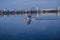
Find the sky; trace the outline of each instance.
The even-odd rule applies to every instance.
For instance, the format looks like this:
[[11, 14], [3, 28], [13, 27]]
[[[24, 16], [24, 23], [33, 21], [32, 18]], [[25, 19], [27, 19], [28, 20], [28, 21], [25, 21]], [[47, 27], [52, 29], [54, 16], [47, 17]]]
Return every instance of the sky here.
[[12, 10], [13, 9], [33, 9], [38, 8], [42, 9], [49, 8], [55, 8], [59, 6], [60, 6], [60, 0], [0, 0], [0, 9]]

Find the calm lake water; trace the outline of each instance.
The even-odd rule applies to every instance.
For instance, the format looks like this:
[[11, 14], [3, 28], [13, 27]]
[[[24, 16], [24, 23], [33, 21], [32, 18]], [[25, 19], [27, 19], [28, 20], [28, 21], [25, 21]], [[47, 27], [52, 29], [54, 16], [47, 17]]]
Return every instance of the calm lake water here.
[[[60, 40], [60, 16], [59, 16], [55, 14], [47, 14], [49, 15], [45, 14], [46, 15], [43, 14], [39, 15], [41, 14], [37, 15], [38, 14], [32, 14], [32, 17], [33, 19], [29, 25], [26, 21], [24, 21], [25, 16], [26, 17], [28, 16], [25, 14], [20, 14], [18, 15], [3, 15], [5, 16], [1, 15], [0, 16], [0, 40]], [[37, 20], [36, 21], [36, 19], [37, 19]]]

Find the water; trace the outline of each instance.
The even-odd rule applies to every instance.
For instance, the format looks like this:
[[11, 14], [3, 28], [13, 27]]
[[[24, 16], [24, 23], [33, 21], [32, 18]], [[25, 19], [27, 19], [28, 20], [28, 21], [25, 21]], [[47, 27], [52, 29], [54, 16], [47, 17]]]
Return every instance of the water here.
[[[52, 14], [52, 15], [39, 15], [39, 16], [36, 16], [36, 14], [32, 14], [33, 16], [32, 17], [34, 20], [31, 21], [31, 23], [29, 24], [26, 21], [24, 21], [24, 18], [27, 16], [25, 14], [19, 14], [19, 15], [5, 15], [5, 16], [0, 15], [0, 40], [60, 40], [60, 16], [57, 16], [58, 15]], [[38, 20], [35, 20], [35, 19], [38, 19]], [[53, 18], [51, 19], [51, 18]], [[48, 20], [48, 19], [50, 19]], [[45, 19], [45, 20], [44, 20]], [[53, 20], [52, 20], [53, 19]], [[57, 19], [57, 20], [56, 20]]]

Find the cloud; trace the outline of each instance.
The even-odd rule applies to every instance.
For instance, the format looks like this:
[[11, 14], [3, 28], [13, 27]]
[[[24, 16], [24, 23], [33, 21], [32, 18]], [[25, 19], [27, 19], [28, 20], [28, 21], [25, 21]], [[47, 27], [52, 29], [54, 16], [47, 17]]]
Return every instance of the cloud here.
[[0, 9], [5, 8], [9, 8], [7, 9], [14, 8], [12, 9], [16, 8], [14, 9], [19, 8], [27, 8], [35, 6], [37, 6], [35, 7], [40, 6], [42, 8], [43, 7], [44, 8], [51, 7], [55, 7], [60, 4], [59, 1], [60, 3], [60, 1], [54, 0], [1, 0], [0, 3]]

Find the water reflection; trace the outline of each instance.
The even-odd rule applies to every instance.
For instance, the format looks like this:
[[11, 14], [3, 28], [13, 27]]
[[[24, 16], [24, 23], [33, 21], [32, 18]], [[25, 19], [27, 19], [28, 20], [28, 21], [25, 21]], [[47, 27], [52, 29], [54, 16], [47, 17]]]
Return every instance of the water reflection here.
[[[31, 15], [30, 14], [27, 14], [27, 15], [23, 14], [22, 15], [20, 14], [20, 15], [9, 15], [9, 16], [7, 16], [6, 15], [3, 17], [3, 16], [0, 16], [0, 38], [1, 40], [55, 40], [56, 39], [56, 40], [60, 40], [60, 20], [58, 19], [57, 20], [45, 20], [45, 19], [50, 19], [51, 18], [53, 19], [54, 18], [55, 19], [55, 18], [60, 18], [60, 16], [56, 16], [55, 14], [52, 15], [51, 14], [50, 15], [48, 14], [48, 15], [44, 15], [44, 14], [43, 15], [39, 14], [38, 18], [36, 14], [31, 14]], [[26, 20], [26, 22], [24, 22], [24, 17], [27, 18], [28, 20], [25, 19]], [[34, 19], [34, 20], [30, 20], [30, 19]], [[31, 16], [31, 17], [28, 17], [28, 16]], [[39, 19], [39, 20], [36, 20], [36, 19]], [[41, 19], [43, 19], [42, 21]], [[30, 22], [29, 24], [28, 22]], [[29, 19], [29, 18], [31, 18]], [[27, 17], [26, 17], [27, 16]], [[28, 20], [29, 20], [29, 21]], [[31, 22], [30, 21], [31, 21]], [[27, 23], [27, 24], [26, 23]], [[28, 25], [27, 25], [28, 24]]]

